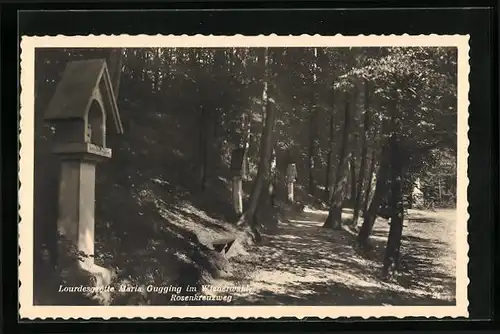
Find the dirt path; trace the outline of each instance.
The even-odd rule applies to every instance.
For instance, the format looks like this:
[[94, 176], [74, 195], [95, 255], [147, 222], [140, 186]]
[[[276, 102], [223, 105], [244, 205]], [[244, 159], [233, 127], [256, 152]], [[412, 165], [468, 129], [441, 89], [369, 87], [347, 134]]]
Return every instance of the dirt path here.
[[405, 273], [400, 276], [397, 281], [387, 282], [380, 280], [378, 276], [388, 231], [388, 223], [382, 219], [377, 220], [374, 231], [375, 255], [369, 260], [357, 252], [352, 235], [345, 231], [332, 231], [321, 227], [326, 217], [326, 211], [308, 211], [300, 213], [288, 214], [288, 221], [280, 224], [273, 234], [265, 236], [263, 243], [250, 250], [251, 255], [236, 259], [231, 259], [231, 274], [214, 281], [212, 285], [220, 289], [241, 290], [229, 293], [233, 296], [232, 304], [304, 305], [430, 305], [454, 303], [455, 290], [454, 269], [454, 211], [442, 213], [429, 213], [421, 211], [411, 211], [404, 230], [403, 246]]

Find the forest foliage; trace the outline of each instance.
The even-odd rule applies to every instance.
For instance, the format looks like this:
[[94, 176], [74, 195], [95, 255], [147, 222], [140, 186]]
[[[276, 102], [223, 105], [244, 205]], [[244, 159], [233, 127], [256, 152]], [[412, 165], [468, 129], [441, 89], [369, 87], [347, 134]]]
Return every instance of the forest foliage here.
[[[363, 217], [358, 242], [366, 247], [374, 219], [387, 207], [392, 223], [387, 248], [387, 267], [397, 259], [404, 211], [409, 204], [417, 181], [424, 194], [424, 206], [454, 206], [456, 187], [457, 104], [457, 49], [440, 47], [286, 48], [200, 48], [42, 49], [36, 52], [36, 90], [37, 115], [42, 115], [68, 60], [94, 58], [107, 59], [125, 129], [125, 136], [108, 139], [116, 153], [112, 175], [100, 172], [98, 181], [109, 177], [123, 186], [134, 185], [133, 177], [154, 178], [169, 176], [184, 191], [201, 194], [212, 191], [210, 185], [220, 179], [231, 179], [231, 157], [234, 149], [244, 148], [247, 165], [245, 212], [238, 223], [256, 228], [261, 224], [254, 216], [273, 184], [278, 197], [286, 201], [284, 175], [288, 162], [297, 164], [297, 201], [327, 208], [331, 211], [324, 227], [338, 228], [342, 225], [341, 214], [343, 208], [353, 208], [356, 226], [358, 217]], [[51, 135], [51, 126], [43, 125], [36, 134], [41, 139]]]

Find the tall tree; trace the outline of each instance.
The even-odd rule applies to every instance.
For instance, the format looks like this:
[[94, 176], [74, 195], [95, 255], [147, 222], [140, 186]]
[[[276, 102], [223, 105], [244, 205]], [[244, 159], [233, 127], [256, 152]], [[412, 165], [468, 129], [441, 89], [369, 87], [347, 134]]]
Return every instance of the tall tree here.
[[[368, 83], [365, 79], [364, 86], [364, 109], [363, 107], [364, 115], [363, 128], [362, 135], [361, 154], [361, 158], [359, 170], [356, 187], [356, 196], [353, 207], [353, 222], [356, 226], [358, 220], [361, 204], [364, 178], [366, 173], [367, 158], [368, 152], [368, 146], [367, 139], [371, 124], [370, 116], [369, 95], [369, 89]], [[369, 183], [371, 183], [371, 175], [370, 177]]]
[[323, 226], [324, 227], [337, 229], [341, 227], [342, 220], [341, 216], [342, 212], [342, 204], [344, 197], [344, 193], [348, 179], [347, 168], [351, 153], [348, 149], [350, 124], [351, 117], [350, 116], [350, 97], [346, 93], [345, 98], [344, 121], [342, 132], [342, 138], [339, 155], [339, 161], [336, 172], [332, 196], [330, 199], [330, 207], [328, 216]]
[[355, 157], [356, 152], [355, 151], [356, 147], [355, 145], [352, 149], [350, 159], [348, 163], [349, 175], [350, 184], [349, 187], [350, 192], [349, 196], [349, 200], [350, 204], [354, 207], [354, 203], [356, 199], [356, 186], [357, 182], [356, 169], [356, 155]]
[[393, 130], [389, 142], [391, 171], [391, 193], [389, 206], [391, 209], [390, 228], [386, 248], [382, 273], [382, 277], [387, 277], [391, 268], [396, 271], [399, 267], [400, 261], [400, 250], [403, 227], [404, 212], [402, 191], [403, 185], [403, 162], [405, 159], [401, 150], [401, 145], [398, 138], [399, 121], [397, 110], [397, 104], [395, 104], [391, 120]]
[[259, 156], [259, 163], [257, 173], [251, 193], [248, 208], [239, 220], [238, 225], [246, 223], [248, 224], [256, 231], [258, 223], [256, 214], [260, 202], [260, 198], [265, 185], [269, 183], [270, 164], [274, 145], [273, 142], [273, 133], [276, 116], [276, 108], [274, 104], [274, 99], [268, 97], [269, 92], [268, 89], [269, 88], [267, 76], [268, 51], [266, 47], [262, 52], [260, 61], [264, 68], [264, 75], [262, 95], [262, 110], [265, 117], [260, 144]]
[[388, 148], [383, 145], [380, 157], [380, 163], [376, 178], [376, 184], [374, 193], [367, 211], [364, 212], [363, 223], [358, 234], [358, 241], [360, 245], [366, 248], [368, 247], [368, 239], [372, 232], [374, 223], [380, 208], [381, 203], [386, 191], [387, 181], [389, 170], [389, 163]]
[[192, 48], [189, 53], [190, 63], [193, 70], [193, 83], [196, 87], [198, 99], [197, 108], [200, 115], [199, 120], [199, 135], [198, 139], [199, 161], [199, 179], [200, 189], [203, 193], [206, 189], [208, 162], [208, 147], [210, 131], [208, 129], [208, 125], [210, 122], [208, 100], [206, 92], [207, 88], [197, 84], [199, 83], [203, 74], [202, 69], [203, 59], [202, 50]]
[[[333, 193], [332, 185], [333, 181], [332, 172], [332, 167], [334, 162], [335, 132], [336, 128], [335, 123], [335, 111], [332, 104], [332, 110], [330, 114], [329, 125], [329, 137], [327, 158], [327, 162], [325, 172], [326, 175], [325, 180], [325, 200], [329, 200]], [[333, 96], [333, 91], [332, 94]]]
[[372, 151], [370, 161], [370, 167], [368, 171], [367, 180], [365, 188], [363, 203], [363, 215], [365, 215], [367, 211], [371, 196], [372, 188], [373, 175], [375, 171], [376, 161], [376, 149], [372, 147]]
[[311, 195], [315, 194], [316, 187], [316, 183], [314, 177], [316, 165], [315, 162], [317, 158], [318, 142], [318, 133], [317, 135], [318, 127], [318, 114], [319, 110], [318, 105], [318, 94], [317, 90], [318, 86], [317, 84], [318, 76], [318, 68], [317, 64], [318, 60], [318, 48], [314, 48], [313, 51], [314, 55], [313, 59], [312, 80], [311, 108], [309, 122], [309, 150], [308, 154], [309, 162], [308, 166], [309, 178], [309, 185], [308, 190]]

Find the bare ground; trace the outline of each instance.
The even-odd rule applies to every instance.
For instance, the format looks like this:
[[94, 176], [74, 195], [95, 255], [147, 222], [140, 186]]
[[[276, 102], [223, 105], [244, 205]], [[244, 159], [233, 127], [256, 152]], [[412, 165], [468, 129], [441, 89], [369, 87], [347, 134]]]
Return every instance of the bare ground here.
[[[456, 210], [442, 210], [435, 212], [410, 210], [404, 225], [402, 248], [403, 255], [401, 272], [392, 281], [384, 281], [379, 278], [385, 245], [389, 228], [386, 220], [378, 218], [375, 225], [372, 240], [374, 252], [369, 256], [360, 252], [354, 240], [355, 231], [346, 229], [337, 231], [322, 228], [327, 212], [306, 209], [304, 213], [287, 213], [287, 221], [280, 223], [272, 233], [266, 234], [262, 243], [249, 250], [250, 255], [231, 259], [231, 273], [212, 281], [212, 285], [221, 288], [236, 288], [244, 286], [247, 290], [234, 292], [232, 304], [247, 305], [449, 305], [455, 304], [455, 232]], [[342, 219], [349, 220], [352, 215], [346, 210]], [[226, 292], [219, 292], [216, 294], [229, 294]]]

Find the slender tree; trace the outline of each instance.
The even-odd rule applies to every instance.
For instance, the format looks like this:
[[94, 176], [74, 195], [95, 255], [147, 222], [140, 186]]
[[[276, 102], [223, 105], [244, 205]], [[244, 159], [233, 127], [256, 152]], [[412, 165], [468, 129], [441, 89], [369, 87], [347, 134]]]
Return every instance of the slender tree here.
[[345, 97], [344, 122], [342, 133], [342, 140], [339, 155], [339, 163], [336, 171], [332, 197], [330, 199], [330, 207], [328, 216], [323, 226], [324, 227], [337, 229], [341, 227], [342, 204], [344, 197], [344, 193], [346, 186], [348, 177], [347, 168], [351, 153], [347, 148], [349, 140], [350, 120], [350, 98], [347, 94]]
[[375, 171], [376, 161], [376, 149], [372, 147], [372, 151], [370, 161], [370, 167], [368, 171], [367, 180], [364, 194], [363, 205], [363, 216], [366, 214], [372, 193], [372, 188], [373, 176]]
[[[368, 83], [366, 80], [364, 83], [365, 92], [364, 93], [364, 116], [362, 136], [361, 153], [361, 158], [357, 182], [356, 187], [356, 196], [353, 207], [353, 224], [357, 225], [361, 205], [364, 177], [366, 173], [367, 158], [368, 152], [368, 146], [367, 139], [371, 124], [370, 114], [369, 97], [369, 92]], [[370, 178], [367, 189], [369, 189], [371, 181], [371, 175]]]
[[[391, 193], [389, 205], [391, 209], [391, 215], [389, 235], [388, 237], [382, 271], [382, 277], [386, 278], [390, 273], [391, 268], [395, 271], [399, 270], [400, 260], [400, 250], [403, 227], [404, 212], [402, 191], [403, 185], [403, 161], [405, 160], [401, 151], [401, 144], [398, 138], [398, 125], [399, 121], [397, 117], [397, 110], [394, 110], [391, 120], [393, 124], [393, 132], [389, 140], [390, 158], [391, 166], [390, 170], [391, 174]], [[395, 105], [394, 109], [398, 108]]]
[[328, 200], [332, 195], [332, 185], [333, 181], [332, 172], [332, 168], [334, 159], [335, 133], [335, 115], [333, 107], [332, 109], [329, 121], [329, 141], [327, 158], [327, 162], [325, 172], [326, 175], [325, 180], [325, 199]]
[[264, 67], [264, 77], [262, 99], [262, 110], [265, 115], [265, 119], [260, 143], [259, 158], [259, 163], [257, 173], [250, 196], [248, 208], [237, 223], [240, 225], [246, 223], [250, 225], [254, 230], [254, 232], [258, 232], [257, 229], [258, 222], [256, 213], [260, 202], [261, 195], [266, 183], [269, 184], [269, 180], [270, 164], [272, 155], [272, 151], [274, 146], [273, 141], [273, 133], [276, 116], [276, 111], [274, 99], [269, 98], [267, 75], [268, 52], [266, 47], [261, 56], [261, 62]]
[[314, 48], [313, 52], [314, 52], [312, 76], [313, 77], [312, 84], [313, 87], [311, 97], [311, 107], [309, 123], [309, 150], [308, 154], [309, 160], [308, 168], [309, 176], [309, 186], [308, 188], [311, 195], [315, 194], [316, 187], [316, 183], [314, 178], [314, 174], [316, 166], [315, 162], [318, 148], [318, 133], [317, 135], [318, 127], [317, 123], [318, 121], [318, 115], [319, 111], [318, 104], [318, 97], [317, 90], [318, 86], [317, 82], [318, 78], [318, 69], [317, 65], [318, 57], [318, 49]]
[[357, 183], [356, 178], [357, 180], [356, 173], [356, 158], [355, 153], [356, 146], [354, 146], [351, 152], [351, 154], [348, 167], [349, 171], [349, 176], [350, 182], [349, 191], [350, 189], [349, 200], [351, 206], [354, 207], [354, 203], [356, 199], [356, 187]]
[[368, 247], [368, 239], [371, 234], [382, 200], [386, 191], [386, 187], [389, 170], [389, 163], [388, 148], [385, 146], [383, 146], [380, 156], [380, 163], [376, 178], [376, 184], [374, 193], [368, 209], [364, 214], [363, 223], [359, 232], [358, 237], [358, 241], [360, 245], [364, 247]]

